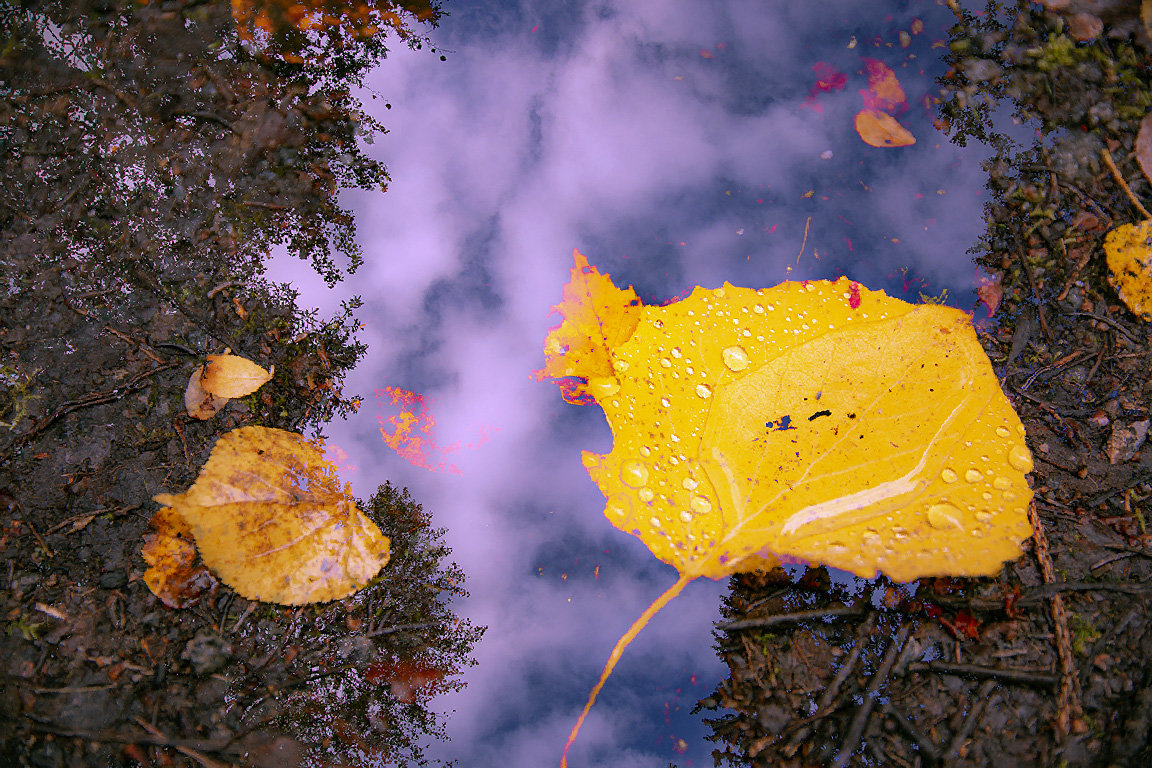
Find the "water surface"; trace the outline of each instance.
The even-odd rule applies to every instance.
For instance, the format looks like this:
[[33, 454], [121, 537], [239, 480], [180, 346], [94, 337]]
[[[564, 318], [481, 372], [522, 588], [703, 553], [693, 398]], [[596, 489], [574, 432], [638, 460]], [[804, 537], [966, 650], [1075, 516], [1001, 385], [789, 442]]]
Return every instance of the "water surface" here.
[[[667, 302], [698, 285], [767, 287], [784, 280], [850, 277], [910, 301], [947, 292], [949, 303], [972, 310], [977, 272], [966, 253], [983, 231], [983, 148], [954, 146], [930, 124], [950, 11], [931, 2], [870, 3], [625, 2], [521, 4], [457, 0], [432, 38], [448, 59], [397, 46], [360, 93], [369, 111], [391, 130], [371, 147], [393, 177], [388, 194], [348, 193], [368, 263], [332, 292], [298, 264], [276, 258], [271, 273], [302, 288], [302, 301], [331, 311], [343, 297], [361, 295], [368, 353], [344, 388], [366, 397], [359, 415], [324, 430], [348, 457], [342, 463], [359, 496], [367, 496], [385, 479], [406, 487], [433, 513], [469, 578], [470, 597], [456, 609], [488, 628], [464, 691], [438, 700], [451, 741], [431, 747], [433, 755], [465, 765], [556, 765], [561, 747], [612, 645], [648, 603], [674, 582], [676, 573], [603, 518], [603, 498], [581, 465], [580, 451], [608, 452], [612, 440], [598, 408], [566, 405], [553, 385], [532, 380], [576, 247], [621, 286], [632, 284], [646, 302]], [[573, 766], [711, 766], [713, 745], [692, 706], [727, 675], [714, 653], [711, 630], [726, 584], [702, 581], [691, 585], [630, 646], [569, 756]], [[914, 147], [868, 148], [853, 130], [870, 58], [892, 68], [908, 97], [899, 121], [917, 137]], [[380, 426], [397, 413], [385, 386], [423, 393], [436, 419], [432, 470], [414, 466], [383, 444]], [[817, 87], [830, 70], [845, 75], [842, 89]]]

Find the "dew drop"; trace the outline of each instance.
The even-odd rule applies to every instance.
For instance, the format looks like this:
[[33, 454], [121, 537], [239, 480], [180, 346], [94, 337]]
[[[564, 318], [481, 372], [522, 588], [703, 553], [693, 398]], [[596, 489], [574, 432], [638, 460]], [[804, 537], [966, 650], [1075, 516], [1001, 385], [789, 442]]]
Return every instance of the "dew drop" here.
[[621, 480], [627, 485], [633, 488], [640, 488], [646, 485], [649, 477], [649, 473], [648, 469], [645, 465], [638, 462], [626, 462], [622, 468], [621, 473]]
[[664, 368], [670, 368], [672, 364], [668, 358], [660, 358], [660, 365]]
[[624, 371], [628, 369], [629, 365], [627, 361], [619, 359], [613, 359], [612, 364], [613, 368], [618, 371]]
[[657, 529], [661, 528], [661, 520], [657, 517], [654, 516], [649, 519], [650, 524], [653, 528]]
[[1007, 438], [1010, 437], [1010, 432], [1005, 426], [1000, 426], [995, 429], [996, 436], [1003, 438]]
[[1012, 483], [1008, 478], [1000, 476], [996, 476], [991, 483], [993, 487], [998, 490], [1007, 490], [1012, 487]]
[[710, 501], [702, 496], [694, 496], [690, 503], [690, 507], [692, 511], [698, 514], [705, 514], [711, 511], [712, 505]]
[[692, 519], [692, 514], [686, 510], [680, 512], [679, 517], [682, 522], [686, 524], [691, 523]]
[[736, 346], [732, 346], [723, 350], [722, 357], [724, 364], [731, 370], [735, 372], [745, 370], [750, 364], [750, 359], [747, 353], [742, 347]]
[[983, 523], [987, 523], [993, 518], [990, 512], [982, 511], [975, 513], [975, 517], [979, 522]]
[[598, 399], [611, 396], [620, 391], [620, 384], [615, 378], [607, 377], [598, 377], [589, 379], [588, 388], [591, 394]]
[[960, 510], [952, 504], [946, 503], [940, 503], [930, 506], [927, 512], [928, 521], [932, 527], [942, 530], [962, 527], [956, 516], [960, 514]]
[[947, 483], [953, 483], [958, 480], [958, 476], [956, 472], [950, 468], [944, 468], [941, 473], [941, 479]]
[[690, 491], [695, 489], [698, 485], [697, 481], [690, 477], [685, 477], [682, 482], [682, 487]]
[[696, 392], [698, 396], [705, 399], [711, 396], [712, 392], [711, 388], [704, 384], [701, 384], [696, 387]]
[[982, 499], [987, 502], [992, 500], [993, 496], [993, 494], [989, 492], [985, 491], [982, 495]]
[[654, 497], [654, 493], [649, 487], [644, 487], [639, 490], [638, 494], [642, 501], [647, 502], [651, 502]]
[[661, 404], [665, 409], [670, 408], [671, 404], [670, 400], [667, 398], [662, 398], [660, 402], [661, 402]]
[[980, 482], [983, 478], [983, 474], [974, 468], [971, 468], [966, 471], [965, 476], [966, 481], [970, 483], [975, 483]]
[[645, 457], [649, 457], [651, 454], [651, 449], [647, 446], [641, 446], [639, 449], [640, 454]]
[[1016, 469], [1023, 472], [1031, 472], [1033, 468], [1033, 463], [1031, 454], [1025, 445], [1019, 443], [1012, 446], [1008, 453], [1008, 461], [1011, 466]]
[[877, 532], [869, 530], [864, 533], [862, 537], [862, 542], [866, 548], [875, 548], [880, 546], [882, 542], [880, 535]]
[[671, 350], [671, 354], [673, 358], [679, 359], [682, 357], [682, 353], [679, 347], [675, 347]]
[[652, 321], [655, 328], [660, 329], [664, 327], [664, 323], [661, 319], [657, 318]]
[[761, 304], [757, 304], [753, 306], [753, 311], [758, 314], [765, 314], [765, 309]]

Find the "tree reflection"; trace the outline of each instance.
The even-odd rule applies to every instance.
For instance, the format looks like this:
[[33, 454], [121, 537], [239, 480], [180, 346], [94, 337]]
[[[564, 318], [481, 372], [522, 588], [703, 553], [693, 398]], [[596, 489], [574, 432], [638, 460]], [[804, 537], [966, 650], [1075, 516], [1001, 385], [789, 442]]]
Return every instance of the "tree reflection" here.
[[[302, 6], [173, 0], [50, 0], [0, 6], [0, 334], [0, 567], [23, 587], [0, 591], [0, 611], [26, 630], [0, 634], [0, 657], [13, 660], [15, 694], [0, 702], [0, 764], [97, 765], [241, 762], [262, 765], [422, 761], [419, 745], [442, 728], [426, 705], [431, 694], [455, 686], [481, 631], [453, 616], [448, 601], [463, 593], [463, 579], [424, 513], [406, 495], [384, 485], [368, 507], [393, 541], [393, 563], [357, 598], [293, 611], [250, 602], [224, 590], [176, 613], [161, 606], [144, 588], [139, 547], [154, 494], [192, 482], [197, 461], [221, 433], [248, 423], [298, 430], [359, 406], [337, 384], [362, 353], [350, 311], [324, 322], [294, 306], [294, 291], [262, 282], [262, 260], [277, 244], [310, 263], [331, 285], [361, 264], [351, 214], [336, 199], [344, 188], [383, 189], [386, 169], [361, 151], [361, 141], [379, 128], [348, 91], [386, 52], [386, 30], [413, 47], [428, 45], [421, 31], [440, 17], [436, 2], [375, 3], [344, 14], [334, 2]], [[189, 421], [178, 406], [194, 361], [228, 348], [279, 372], [264, 388], [206, 421]], [[56, 627], [46, 639], [39, 619], [27, 614], [32, 587]]]

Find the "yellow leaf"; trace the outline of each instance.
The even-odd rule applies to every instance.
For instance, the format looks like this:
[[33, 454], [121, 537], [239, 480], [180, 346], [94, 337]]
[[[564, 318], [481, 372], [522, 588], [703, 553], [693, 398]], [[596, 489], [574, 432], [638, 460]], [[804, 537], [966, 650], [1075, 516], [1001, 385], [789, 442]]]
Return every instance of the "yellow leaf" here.
[[149, 566], [144, 575], [144, 580], [150, 591], [171, 608], [180, 609], [195, 604], [203, 594], [211, 592], [217, 584], [198, 558], [191, 532], [183, 518], [171, 507], [162, 507], [153, 517], [150, 525], [153, 530], [146, 535], [141, 554]]
[[299, 434], [262, 427], [243, 427], [224, 435], [216, 444], [196, 483], [182, 495], [158, 494], [153, 500], [174, 508], [190, 527], [204, 563], [225, 583], [248, 599], [292, 605], [333, 600], [348, 596], [366, 585], [389, 560], [389, 540], [356, 506], [348, 485], [341, 488], [334, 466], [323, 458], [321, 450]]
[[632, 289], [622, 290], [616, 288], [608, 277], [589, 265], [586, 258], [577, 250], [573, 250], [575, 265], [572, 269], [569, 283], [565, 286], [562, 302], [553, 309], [565, 313], [566, 322], [552, 330], [545, 342], [546, 366], [535, 374], [538, 380], [545, 378], [579, 377], [584, 383], [564, 392], [570, 402], [578, 402], [581, 395], [607, 394], [614, 376], [610, 358], [611, 350], [626, 341], [636, 327], [642, 310], [641, 302]]
[[207, 362], [203, 367], [199, 384], [204, 391], [215, 397], [234, 398], [246, 396], [257, 390], [272, 377], [272, 373], [264, 369], [252, 361], [233, 355], [207, 355]]
[[915, 144], [916, 138], [893, 117], [885, 112], [873, 109], [864, 109], [857, 113], [854, 124], [857, 132], [863, 141], [873, 147], [901, 147]]
[[[989, 575], [1020, 554], [1020, 544], [1031, 532], [1026, 512], [1032, 495], [1025, 476], [1032, 466], [1021, 423], [1003, 393], [965, 313], [938, 305], [911, 305], [845, 279], [783, 284], [763, 291], [741, 288], [697, 289], [686, 299], [661, 307], [645, 305], [627, 339], [606, 349], [613, 376], [594, 395], [613, 431], [614, 449], [607, 456], [584, 452], [584, 463], [607, 499], [605, 514], [613, 525], [640, 538], [656, 557], [676, 568], [681, 577], [639, 619], [617, 645], [571, 737], [570, 742], [624, 647], [652, 616], [693, 578], [719, 578], [765, 565], [762, 559], [787, 555], [873, 577], [878, 569], [899, 582], [929, 575]], [[594, 341], [610, 337], [588, 306], [565, 307], [564, 338], [575, 339], [583, 327]], [[548, 359], [552, 370], [564, 368], [563, 361]], [[600, 291], [599, 306], [613, 303]], [[574, 288], [574, 297], [592, 293]]]
[[1110, 272], [1109, 281], [1132, 312], [1147, 321], [1152, 320], [1152, 219], [1134, 224], [1126, 224], [1115, 228], [1105, 236], [1104, 246]]

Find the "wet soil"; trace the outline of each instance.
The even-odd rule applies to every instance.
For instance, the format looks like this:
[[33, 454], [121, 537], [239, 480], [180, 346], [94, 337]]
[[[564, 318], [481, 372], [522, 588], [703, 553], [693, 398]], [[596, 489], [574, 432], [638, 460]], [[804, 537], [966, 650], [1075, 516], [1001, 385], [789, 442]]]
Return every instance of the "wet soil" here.
[[[0, 164], [0, 582], [0, 766], [303, 766], [419, 763], [422, 744], [443, 730], [425, 705], [436, 692], [456, 687], [481, 630], [456, 619], [447, 604], [463, 591], [463, 573], [452, 563], [429, 514], [403, 491], [386, 484], [359, 507], [391, 538], [392, 558], [382, 577], [346, 601], [292, 608], [252, 602], [207, 579], [172, 609], [146, 587], [140, 549], [161, 492], [181, 492], [192, 484], [219, 436], [249, 424], [317, 434], [327, 420], [359, 406], [340, 391], [340, 380], [362, 353], [350, 313], [324, 319], [296, 308], [294, 292], [260, 278], [260, 259], [275, 242], [312, 261], [328, 280], [340, 279], [337, 263], [356, 264], [349, 217], [335, 202], [340, 186], [378, 186], [384, 170], [341, 144], [365, 127], [344, 93], [275, 58], [251, 57], [237, 44], [230, 3], [42, 3], [0, 8]], [[230, 350], [276, 372], [256, 394], [233, 400], [211, 420], [192, 419], [185, 410], [184, 387], [205, 356]]]
[[[1133, 153], [1139, 122], [1149, 108], [1149, 39], [1135, 11], [1120, 4], [1052, 3], [1065, 9], [1059, 15], [1030, 4], [981, 16], [958, 14], [941, 109], [953, 136], [988, 140], [1000, 150], [988, 169], [995, 198], [988, 211], [989, 231], [975, 254], [990, 276], [983, 294], [996, 311], [979, 335], [1007, 394], [1021, 417], [1034, 458], [1032, 520], [1035, 531], [1023, 557], [988, 579], [924, 579], [915, 584], [867, 583], [859, 595], [831, 585], [826, 571], [812, 568], [796, 581], [779, 571], [735, 577], [716, 638], [732, 674], [699, 708], [721, 715], [712, 720], [717, 764], [768, 766], [1088, 766], [1152, 765], [1152, 529], [1152, 452], [1142, 440], [1152, 409], [1152, 326], [1128, 310], [1109, 283], [1102, 238], [1113, 227], [1144, 218], [1116, 178], [1121, 175], [1137, 200], [1152, 201], [1152, 190]], [[1013, 147], [990, 128], [991, 109], [1010, 96], [1019, 116], [1039, 123], [1045, 139], [1031, 147]]]

